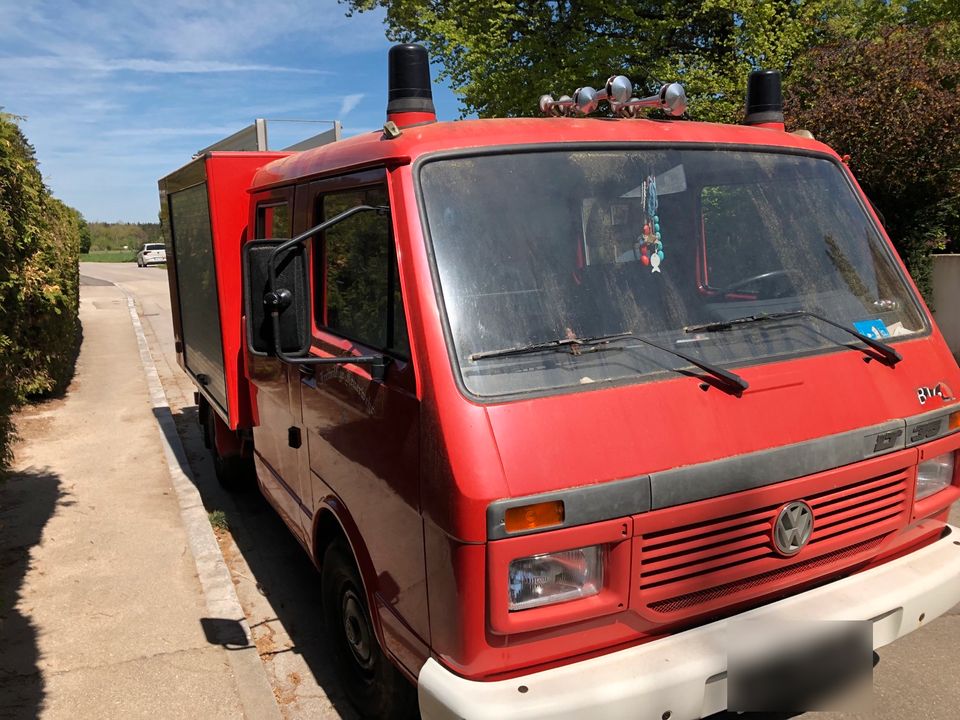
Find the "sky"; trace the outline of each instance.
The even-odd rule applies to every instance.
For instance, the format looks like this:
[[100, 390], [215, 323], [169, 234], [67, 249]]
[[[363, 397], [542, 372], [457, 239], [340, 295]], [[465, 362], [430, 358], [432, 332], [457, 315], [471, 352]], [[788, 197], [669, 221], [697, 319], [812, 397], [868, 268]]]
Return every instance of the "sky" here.
[[[382, 10], [349, 17], [337, 0], [279, 0], [257, 3], [234, 0], [97, 0], [89, 2], [58, 0], [0, 0], [0, 109], [21, 117], [20, 126], [34, 148], [46, 183], [56, 197], [79, 210], [88, 221], [157, 222], [159, 204], [156, 180], [186, 163], [195, 152], [252, 123], [255, 118], [280, 119], [341, 120], [345, 136], [379, 129], [385, 120], [388, 43]], [[281, 148], [331, 126], [267, 122], [271, 149]], [[449, 88], [434, 83], [434, 99], [440, 120], [459, 117], [458, 101]]]

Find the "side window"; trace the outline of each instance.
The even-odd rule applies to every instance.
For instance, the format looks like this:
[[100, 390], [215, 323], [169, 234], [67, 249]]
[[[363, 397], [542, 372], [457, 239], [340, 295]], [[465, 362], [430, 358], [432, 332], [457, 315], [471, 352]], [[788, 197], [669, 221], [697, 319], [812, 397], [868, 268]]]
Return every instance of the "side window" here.
[[[395, 253], [389, 217], [369, 212], [355, 215], [325, 231], [321, 245], [322, 261], [317, 263], [320, 272], [317, 314], [318, 323], [335, 333], [377, 349], [387, 350], [404, 357], [408, 357], [409, 349]], [[384, 185], [366, 188], [326, 194], [320, 198], [320, 210], [325, 220], [358, 205], [382, 206], [389, 203]]]
[[258, 206], [256, 220], [256, 238], [262, 239], [275, 238], [287, 238], [291, 237], [289, 206], [285, 203]]

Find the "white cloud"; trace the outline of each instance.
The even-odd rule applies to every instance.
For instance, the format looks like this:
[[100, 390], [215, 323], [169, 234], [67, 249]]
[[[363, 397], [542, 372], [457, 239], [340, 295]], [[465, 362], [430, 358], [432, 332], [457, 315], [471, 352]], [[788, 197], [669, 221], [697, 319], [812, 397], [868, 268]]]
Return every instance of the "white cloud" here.
[[346, 8], [336, 0], [290, 0], [265, 5], [236, 0], [209, 0], [200, 4], [194, 0], [115, 0], [91, 4], [59, 0], [31, 0], [27, 2], [0, 2], [0, 27], [4, 27], [4, 47], [20, 45], [33, 49], [33, 54], [71, 57], [99, 52], [112, 57], [145, 56], [164, 60], [227, 61], [247, 56], [277, 44], [298, 45], [307, 42], [321, 43], [338, 54], [363, 52], [387, 45], [383, 27], [384, 12], [379, 10], [346, 17]]
[[[44, 177], [56, 195], [94, 219], [153, 219], [157, 208], [156, 179], [186, 161], [197, 150], [248, 125], [255, 118], [347, 118], [346, 136], [373, 130], [382, 120], [387, 59], [383, 9], [346, 18], [344, 5], [336, 0], [286, 0], [259, 6], [240, 0], [96, 0], [0, 0], [0, 103], [6, 111], [27, 117], [22, 127], [36, 149]], [[271, 146], [282, 147], [301, 138], [286, 138], [302, 128], [294, 123], [270, 125]]]
[[359, 103], [364, 98], [364, 93], [356, 93], [354, 94], [349, 94], [343, 97], [341, 103], [338, 113], [338, 118], [341, 119], [350, 113]]
[[61, 70], [104, 73], [123, 71], [169, 74], [185, 74], [239, 72], [274, 72], [320, 74], [329, 74], [331, 72], [317, 69], [290, 67], [266, 64], [236, 63], [211, 60], [159, 60], [143, 58], [103, 58], [54, 56], [28, 56], [3, 58], [3, 70]]
[[260, 64], [231, 63], [211, 60], [156, 60], [132, 58], [105, 61], [99, 69], [106, 71], [117, 70], [126, 70], [157, 73], [185, 73], [250, 72], [273, 72], [323, 74], [331, 74], [330, 71], [316, 69]]

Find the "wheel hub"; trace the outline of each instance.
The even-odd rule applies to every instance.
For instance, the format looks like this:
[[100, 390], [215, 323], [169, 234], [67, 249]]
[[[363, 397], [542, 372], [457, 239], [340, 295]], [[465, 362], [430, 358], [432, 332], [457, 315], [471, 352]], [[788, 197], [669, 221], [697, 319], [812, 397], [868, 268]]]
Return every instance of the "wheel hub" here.
[[359, 665], [365, 669], [370, 669], [372, 665], [372, 639], [365, 613], [358, 597], [351, 588], [344, 593], [342, 614], [344, 633], [349, 647]]

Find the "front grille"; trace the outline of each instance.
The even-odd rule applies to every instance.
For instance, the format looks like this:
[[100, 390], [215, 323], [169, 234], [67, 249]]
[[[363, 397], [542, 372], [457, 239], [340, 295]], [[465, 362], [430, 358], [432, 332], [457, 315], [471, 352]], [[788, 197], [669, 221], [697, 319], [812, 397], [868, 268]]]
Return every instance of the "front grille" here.
[[848, 548], [830, 553], [777, 570], [724, 585], [650, 604], [651, 609], [661, 612], [676, 612], [756, 588], [819, 569], [827, 569], [832, 564], [859, 555], [875, 548], [882, 542], [883, 536], [854, 545]]
[[813, 508], [814, 530], [807, 546], [792, 558], [783, 558], [774, 551], [770, 533], [777, 514], [785, 501], [706, 521], [645, 534], [641, 538], [640, 587], [642, 603], [654, 611], [672, 612], [743, 595], [757, 595], [783, 584], [799, 573], [829, 572], [835, 565], [849, 564], [878, 545], [885, 535], [894, 530], [907, 509], [908, 472], [901, 471], [806, 496], [798, 495], [789, 499], [803, 499]]

